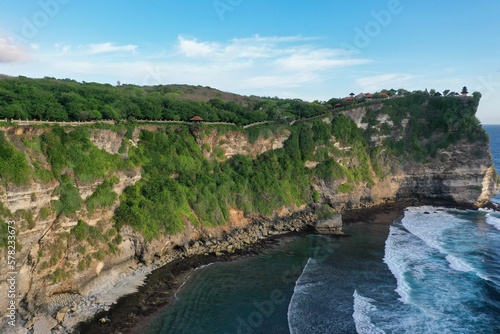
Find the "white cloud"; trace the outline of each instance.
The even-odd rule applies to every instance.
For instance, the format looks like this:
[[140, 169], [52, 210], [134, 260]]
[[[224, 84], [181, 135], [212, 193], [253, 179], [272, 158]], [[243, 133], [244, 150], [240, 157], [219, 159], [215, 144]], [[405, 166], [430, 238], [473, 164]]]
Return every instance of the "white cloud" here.
[[334, 49], [319, 49], [317, 50], [308, 48], [304, 48], [279, 59], [276, 62], [278, 65], [291, 70], [312, 71], [319, 71], [328, 69], [352, 66], [368, 63], [370, 61], [366, 59], [352, 59], [348, 58], [349, 54], [342, 50]]
[[179, 49], [181, 53], [188, 57], [207, 57], [215, 54], [220, 51], [220, 46], [215, 43], [199, 42], [195, 39], [189, 39], [179, 36], [178, 41], [179, 39]]
[[356, 79], [356, 83], [362, 88], [362, 91], [374, 91], [386, 88], [399, 87], [405, 87], [405, 82], [414, 78], [413, 76], [408, 74], [393, 73], [389, 73], [385, 74], [367, 77]]
[[20, 44], [15, 42], [15, 40], [9, 37], [0, 37], [0, 63], [14, 63], [25, 62], [29, 60], [28, 52], [28, 48]]
[[62, 78], [73, 78], [80, 81], [93, 81], [114, 83], [119, 80], [124, 83], [148, 85], [179, 83], [208, 86], [238, 93], [271, 96], [291, 96], [300, 97], [309, 96], [320, 97], [319, 88], [333, 95], [333, 87], [329, 85], [332, 78], [338, 78], [342, 70], [370, 62], [344, 50], [320, 46], [321, 42], [319, 38], [298, 36], [264, 37], [256, 35], [246, 38], [233, 39], [223, 42], [207, 41], [179, 36], [176, 45], [172, 48], [158, 51], [154, 54], [138, 54], [136, 45], [118, 45], [110, 42], [83, 46], [60, 43], [53, 46], [49, 50], [42, 45], [38, 47], [36, 62], [27, 64], [17, 69], [0, 66], [0, 73], [39, 77], [50, 76]]
[[263, 37], [256, 35], [249, 38], [232, 39], [226, 43], [202, 42], [195, 39], [190, 39], [179, 36], [178, 51], [181, 55], [200, 61], [207, 67], [215, 67], [221, 71], [230, 70], [236, 63], [245, 68], [252, 67], [256, 72], [256, 78], [263, 74], [267, 77], [274, 72], [282, 76], [290, 75], [295, 76], [300, 73], [307, 73], [317, 77], [321, 76], [321, 71], [327, 71], [337, 68], [352, 66], [368, 63], [367, 59], [354, 58], [353, 54], [342, 49], [321, 48], [307, 43], [318, 39], [298, 36], [270, 37]]
[[138, 47], [139, 46], [133, 45], [116, 45], [115, 43], [107, 42], [106, 43], [90, 44], [89, 46], [85, 47], [91, 55], [92, 54], [101, 54], [105, 53], [122, 52], [126, 52], [135, 53]]

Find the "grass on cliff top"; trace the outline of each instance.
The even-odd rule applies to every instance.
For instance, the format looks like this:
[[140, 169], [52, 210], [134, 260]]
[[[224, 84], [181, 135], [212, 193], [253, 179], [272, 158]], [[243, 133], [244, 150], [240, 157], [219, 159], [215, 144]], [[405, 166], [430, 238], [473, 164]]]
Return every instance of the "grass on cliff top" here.
[[[380, 114], [387, 114], [394, 125], [389, 129], [387, 125], [379, 127], [382, 134], [390, 137], [382, 143], [390, 155], [400, 160], [423, 162], [430, 161], [436, 157], [438, 150], [447, 148], [460, 140], [467, 140], [472, 142], [488, 140], [486, 133], [475, 115], [481, 95], [475, 92], [472, 97], [465, 98], [452, 96], [448, 97], [437, 97], [421, 92], [414, 92], [403, 98], [385, 100], [381, 110], [367, 112], [364, 121], [369, 123], [369, 127], [365, 132], [365, 136], [368, 140], [376, 130], [376, 117]], [[407, 126], [403, 126], [403, 119], [408, 121]]]

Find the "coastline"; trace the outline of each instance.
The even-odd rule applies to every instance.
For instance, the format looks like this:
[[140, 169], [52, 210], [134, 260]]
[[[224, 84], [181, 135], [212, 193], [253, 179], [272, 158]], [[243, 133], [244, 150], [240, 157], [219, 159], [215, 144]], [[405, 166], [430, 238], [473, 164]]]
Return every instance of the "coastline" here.
[[[236, 261], [244, 257], [258, 255], [279, 245], [281, 240], [314, 232], [310, 225], [304, 225], [303, 230], [281, 233], [263, 238], [231, 254], [227, 253], [220, 254], [194, 255], [175, 260], [153, 271], [135, 293], [121, 297], [116, 304], [112, 305], [107, 311], [99, 312], [90, 320], [81, 324], [76, 328], [75, 333], [85, 334], [89, 333], [96, 334], [126, 333], [133, 334], [141, 333], [141, 324], [148, 323], [149, 319], [154, 318], [156, 314], [174, 301], [175, 295], [194, 270], [202, 266], [212, 263]], [[404, 208], [414, 205], [432, 204], [428, 201], [410, 202], [404, 202], [386, 204], [374, 207], [345, 211], [345, 224], [350, 224], [360, 222], [371, 224], [389, 224], [402, 216]], [[434, 205], [451, 207], [462, 207], [456, 203], [444, 201]], [[99, 319], [110, 319], [105, 323], [100, 323]]]
[[[81, 324], [76, 328], [75, 333], [85, 334], [89, 333], [96, 334], [128, 333], [133, 334], [142, 334], [140, 324], [146, 322], [162, 309], [169, 306], [175, 299], [175, 295], [190, 276], [198, 268], [215, 263], [236, 261], [244, 257], [258, 255], [279, 245], [280, 241], [286, 238], [291, 238], [312, 232], [307, 226], [303, 231], [287, 232], [267, 237], [247, 246], [243, 249], [237, 250], [233, 254], [225, 253], [218, 256], [214, 254], [202, 255], [194, 255], [175, 260], [153, 271], [145, 280], [143, 285], [139, 287], [137, 292], [122, 297], [106, 311], [99, 312], [90, 320]], [[98, 322], [101, 318], [110, 319], [105, 323]]]
[[[117, 267], [104, 273], [89, 286], [85, 294], [62, 294], [52, 296], [47, 304], [29, 318], [18, 325], [19, 331], [31, 327], [41, 333], [46, 332], [52, 328], [54, 333], [66, 334], [71, 333], [141, 333], [140, 328], [133, 329], [137, 324], [145, 321], [160, 309], [169, 305], [173, 300], [174, 294], [192, 271], [199, 267], [213, 262], [234, 261], [245, 256], [260, 254], [271, 247], [279, 245], [280, 239], [312, 232], [316, 219], [314, 209], [307, 207], [288, 216], [272, 218], [254, 218], [251, 223], [243, 227], [237, 227], [215, 239], [193, 242], [183, 248], [167, 254], [149, 264], [142, 263], [135, 258]], [[426, 204], [466, 209], [475, 209], [470, 205], [462, 205], [451, 200], [422, 199], [423, 198], [381, 204], [369, 207], [346, 210], [342, 211], [344, 224], [362, 221], [368, 223], [376, 223], [397, 212], [401, 212], [405, 207]], [[102, 324], [97, 321], [102, 318], [110, 318], [109, 322]], [[397, 214], [390, 219], [397, 218]]]

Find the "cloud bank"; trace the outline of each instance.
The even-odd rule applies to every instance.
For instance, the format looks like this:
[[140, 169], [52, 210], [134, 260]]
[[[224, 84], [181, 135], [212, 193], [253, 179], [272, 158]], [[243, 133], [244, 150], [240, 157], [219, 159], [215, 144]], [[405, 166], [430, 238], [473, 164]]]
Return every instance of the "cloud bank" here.
[[25, 62], [29, 60], [28, 51], [27, 52], [28, 47], [23, 47], [23, 45], [16, 43], [13, 38], [5, 37], [0, 37], [0, 63], [18, 63]]
[[[40, 46], [36, 51], [33, 62], [24, 65], [24, 75], [43, 77], [48, 76], [114, 83], [118, 81], [141, 85], [152, 85], [176, 83], [210, 86], [245, 94], [268, 95], [277, 95], [287, 97], [298, 97], [298, 91], [308, 85], [319, 85], [341, 75], [337, 71], [369, 63], [370, 59], [364, 59], [349, 51], [321, 46], [321, 39], [316, 37], [290, 36], [253, 36], [222, 41], [200, 40], [196, 38], [179, 35], [176, 42], [171, 46], [153, 54], [149, 54], [136, 45], [129, 44], [123, 45], [111, 42], [94, 43], [86, 45], [75, 45], [59, 43], [49, 47]], [[18, 61], [27, 59], [21, 49], [3, 39], [0, 46], [3, 61]]]

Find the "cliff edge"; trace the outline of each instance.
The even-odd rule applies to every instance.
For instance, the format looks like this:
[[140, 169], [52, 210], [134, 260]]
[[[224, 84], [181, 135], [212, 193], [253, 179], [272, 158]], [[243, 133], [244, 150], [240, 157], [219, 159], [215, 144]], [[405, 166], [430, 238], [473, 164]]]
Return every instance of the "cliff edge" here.
[[[267, 124], [244, 130], [240, 127], [197, 124], [101, 124], [77, 127], [8, 126], [0, 128], [0, 204], [2, 268], [6, 268], [8, 249], [15, 249], [14, 274], [0, 272], [0, 295], [7, 296], [12, 287], [6, 279], [15, 275], [15, 299], [0, 298], [0, 309], [7, 310], [10, 300], [15, 300], [16, 325], [26, 332], [49, 330], [62, 333], [111, 304], [121, 295], [131, 292], [152, 269], [171, 260], [194, 254], [231, 252], [268, 235], [297, 229], [316, 220], [313, 207], [327, 205], [340, 211], [400, 202], [437, 201], [477, 208], [485, 205], [498, 189], [498, 178], [492, 162], [487, 136], [475, 116], [478, 100], [472, 97], [433, 98], [419, 94], [340, 110], [308, 121]], [[4, 314], [3, 328], [8, 328], [9, 312]], [[11, 230], [15, 238], [8, 239]]]

